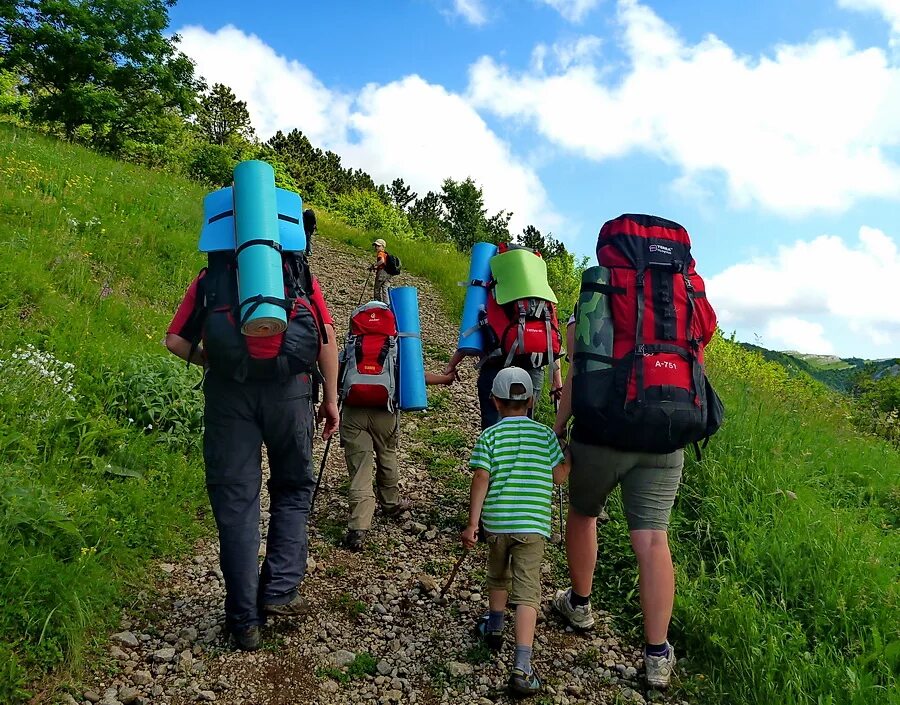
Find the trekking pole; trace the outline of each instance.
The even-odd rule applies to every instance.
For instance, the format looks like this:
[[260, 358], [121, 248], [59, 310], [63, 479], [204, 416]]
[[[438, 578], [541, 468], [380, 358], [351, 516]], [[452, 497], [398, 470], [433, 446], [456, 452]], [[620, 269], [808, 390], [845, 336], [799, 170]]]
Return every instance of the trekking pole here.
[[[558, 518], [560, 541], [562, 541], [564, 536], [563, 516], [564, 508], [563, 489], [561, 484], [557, 485], [559, 510], [558, 511]], [[558, 415], [559, 401], [554, 395], [553, 399], [553, 403], [555, 415]]]
[[319, 490], [332, 441], [334, 437], [333, 434], [326, 443], [322, 458], [314, 491], [311, 501], [309, 511], [309, 516], [312, 516], [314, 510], [315, 502]]
[[457, 560], [452, 570], [448, 579], [441, 590], [438, 599], [439, 602], [444, 602], [446, 594], [453, 582], [462, 564], [469, 552], [467, 548]]
[[361, 291], [359, 297], [358, 304], [357, 302], [357, 307], [361, 305], [367, 289], [369, 285], [369, 281], [372, 275], [372, 271], [370, 269], [367, 275], [364, 286]]

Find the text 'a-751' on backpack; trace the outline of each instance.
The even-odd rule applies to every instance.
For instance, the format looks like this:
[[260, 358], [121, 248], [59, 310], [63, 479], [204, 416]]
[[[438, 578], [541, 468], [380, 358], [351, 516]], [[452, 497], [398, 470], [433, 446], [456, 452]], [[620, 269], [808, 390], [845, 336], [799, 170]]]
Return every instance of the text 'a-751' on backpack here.
[[716, 316], [707, 299], [703, 281], [696, 271], [687, 230], [671, 221], [649, 215], [624, 215], [605, 223], [598, 238], [597, 255], [600, 266], [585, 271], [576, 312], [573, 390], [574, 439], [634, 451], [666, 453], [709, 438], [722, 423], [723, 407], [704, 374], [703, 353], [716, 329]]
[[378, 301], [372, 301], [356, 308], [350, 317], [350, 328], [345, 346], [340, 359], [341, 365], [340, 386], [343, 403], [349, 406], [384, 408], [393, 411], [395, 407], [398, 351], [398, 331], [395, 315], [388, 305]]

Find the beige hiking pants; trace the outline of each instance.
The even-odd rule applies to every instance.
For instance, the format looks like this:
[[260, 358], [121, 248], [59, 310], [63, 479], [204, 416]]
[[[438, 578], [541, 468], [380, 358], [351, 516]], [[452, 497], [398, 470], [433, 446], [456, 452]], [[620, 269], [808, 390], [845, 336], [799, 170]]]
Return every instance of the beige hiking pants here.
[[390, 305], [388, 290], [391, 277], [384, 269], [378, 269], [375, 275], [374, 284], [373, 299]]
[[375, 479], [379, 501], [388, 511], [399, 503], [399, 472], [396, 452], [399, 434], [399, 414], [384, 409], [344, 406], [340, 428], [340, 435], [350, 479], [349, 498], [350, 517], [348, 525], [350, 529], [370, 529], [376, 505], [376, 498], [372, 483], [373, 451], [375, 458]]

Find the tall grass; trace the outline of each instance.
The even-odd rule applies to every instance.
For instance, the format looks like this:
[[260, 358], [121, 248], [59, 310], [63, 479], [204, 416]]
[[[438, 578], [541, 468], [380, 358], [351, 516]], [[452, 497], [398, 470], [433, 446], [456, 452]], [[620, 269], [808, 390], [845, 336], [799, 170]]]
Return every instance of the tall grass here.
[[180, 551], [201, 527], [193, 518], [205, 499], [198, 447], [200, 424], [195, 378], [166, 354], [160, 343], [166, 324], [187, 282], [201, 264], [194, 247], [202, 190], [189, 182], [116, 162], [26, 131], [0, 124], [0, 462], [0, 702], [12, 703], [24, 698], [29, 685], [61, 668], [77, 665], [87, 641], [110, 625], [124, 587], [140, 585], [147, 557]]

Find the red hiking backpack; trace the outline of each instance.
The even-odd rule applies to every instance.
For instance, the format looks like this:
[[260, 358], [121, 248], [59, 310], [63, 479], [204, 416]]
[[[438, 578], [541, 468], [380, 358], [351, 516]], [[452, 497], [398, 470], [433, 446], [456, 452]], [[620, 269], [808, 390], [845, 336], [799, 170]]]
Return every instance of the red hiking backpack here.
[[681, 225], [655, 216], [626, 214], [604, 224], [598, 237], [597, 256], [599, 264], [610, 269], [610, 281], [604, 292], [609, 295], [613, 332], [613, 355], [604, 359], [611, 367], [579, 375], [573, 390], [574, 437], [581, 442], [606, 445], [625, 450], [666, 453], [709, 438], [721, 425], [724, 409], [706, 377], [703, 365], [703, 353], [716, 329], [716, 314], [706, 299], [705, 284], [695, 270], [688, 233]]
[[345, 404], [351, 406], [376, 407], [394, 410], [398, 349], [398, 333], [396, 319], [390, 307], [382, 302], [372, 301], [357, 308], [351, 315], [349, 332], [344, 350], [341, 356], [341, 394]]
[[[556, 306], [553, 302], [540, 298], [522, 298], [502, 305], [497, 303], [494, 294], [494, 281], [488, 285], [488, 301], [481, 320], [486, 341], [487, 359], [502, 358], [504, 367], [514, 365], [525, 368], [538, 368], [554, 362], [559, 358], [561, 349], [561, 337]], [[510, 249], [529, 249], [524, 247], [501, 244], [498, 249], [499, 254]], [[536, 251], [535, 256], [541, 257]]]

